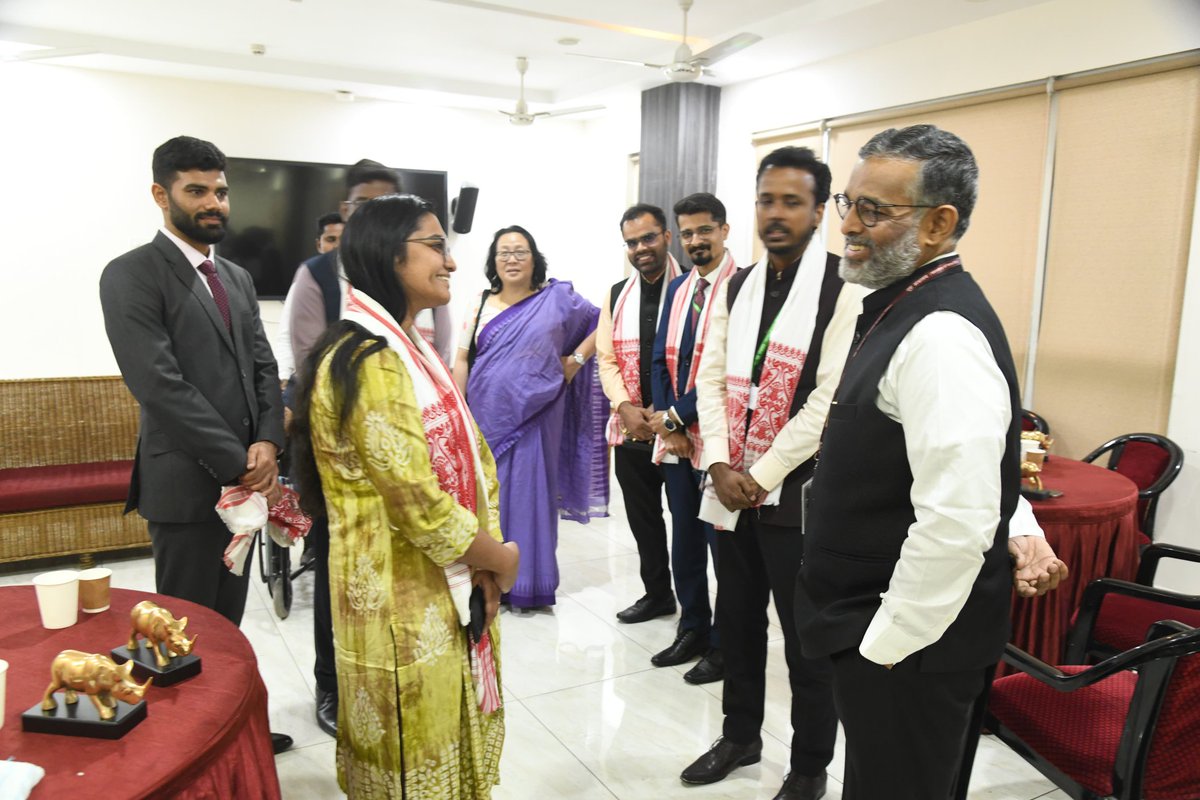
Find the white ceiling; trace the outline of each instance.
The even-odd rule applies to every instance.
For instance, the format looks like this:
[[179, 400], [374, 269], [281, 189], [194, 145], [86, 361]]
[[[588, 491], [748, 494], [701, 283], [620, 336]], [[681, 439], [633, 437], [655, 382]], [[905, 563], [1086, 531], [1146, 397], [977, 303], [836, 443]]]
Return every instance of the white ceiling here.
[[[0, 5], [0, 57], [54, 56], [33, 62], [314, 91], [350, 90], [359, 96], [477, 108], [510, 105], [516, 94], [515, 56], [528, 56], [527, 97], [535, 110], [602, 101], [607, 93], [637, 91], [667, 82], [661, 74], [647, 68], [568, 56], [571, 52], [667, 64], [680, 38], [683, 14], [674, 0], [224, 0], [1, 0]], [[759, 34], [764, 40], [719, 63], [705, 82], [726, 85], [781, 72], [817, 61], [1048, 1], [1042, 0], [696, 0], [689, 17], [689, 43], [696, 52], [741, 31]], [[581, 40], [573, 48], [556, 43], [564, 36]], [[265, 45], [266, 55], [251, 55], [251, 43]]]

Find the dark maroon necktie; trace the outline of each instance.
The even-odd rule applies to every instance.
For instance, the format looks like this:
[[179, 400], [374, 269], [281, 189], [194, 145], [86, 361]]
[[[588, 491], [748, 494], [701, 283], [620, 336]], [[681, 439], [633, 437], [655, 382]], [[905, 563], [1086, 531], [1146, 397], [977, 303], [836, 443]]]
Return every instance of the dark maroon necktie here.
[[217, 273], [215, 266], [211, 260], [205, 260], [198, 268], [205, 276], [215, 302], [221, 314], [227, 330], [231, 332], [231, 317], [227, 293]]

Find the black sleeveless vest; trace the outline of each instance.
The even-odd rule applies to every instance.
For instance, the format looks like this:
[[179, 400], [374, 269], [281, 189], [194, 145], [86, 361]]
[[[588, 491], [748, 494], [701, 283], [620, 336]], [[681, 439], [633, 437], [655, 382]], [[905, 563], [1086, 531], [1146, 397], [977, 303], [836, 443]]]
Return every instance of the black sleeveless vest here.
[[[902, 339], [923, 317], [938, 310], [958, 313], [984, 333], [1009, 388], [1011, 415], [1004, 454], [997, 468], [1001, 473], [1000, 524], [964, 608], [940, 639], [917, 653], [922, 671], [939, 672], [979, 668], [998, 662], [1009, 634], [1010, 575], [1007, 554], [1008, 525], [1018, 499], [1020, 406], [1014, 365], [1002, 326], [974, 279], [957, 267], [899, 300], [846, 366], [830, 412], [812, 487], [804, 547], [804, 563], [797, 583], [796, 612], [804, 653], [812, 658], [858, 647], [880, 604], [915, 516], [910, 497], [913, 480], [906, 453], [904, 428], [877, 409], [878, 384]], [[886, 305], [934, 265], [867, 297], [856, 331], [855, 347]]]
[[338, 282], [337, 249], [312, 257], [304, 262], [322, 292], [326, 321], [328, 325], [338, 321], [340, 314], [341, 289]]

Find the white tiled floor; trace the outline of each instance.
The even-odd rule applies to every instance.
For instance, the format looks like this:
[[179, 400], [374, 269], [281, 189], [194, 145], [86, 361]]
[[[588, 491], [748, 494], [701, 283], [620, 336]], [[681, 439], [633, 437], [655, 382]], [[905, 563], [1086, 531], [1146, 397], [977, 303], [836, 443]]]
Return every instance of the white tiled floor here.
[[[586, 526], [562, 522], [558, 552], [562, 581], [555, 609], [523, 616], [502, 613], [504, 686], [507, 709], [507, 735], [502, 763], [502, 784], [494, 793], [495, 800], [644, 800], [720, 798], [771, 798], [777, 792], [787, 768], [790, 727], [781, 630], [772, 622], [763, 762], [737, 770], [724, 781], [704, 788], [682, 786], [677, 774], [714, 741], [721, 730], [721, 683], [695, 688], [681, 679], [687, 667], [655, 669], [648, 659], [673, 639], [675, 619], [659, 619], [633, 626], [619, 625], [613, 614], [641, 595], [637, 556], [614, 481], [613, 516]], [[315, 726], [314, 711], [311, 575], [298, 578], [290, 617], [277, 619], [256, 565], [242, 630], [254, 646], [269, 693], [272, 730], [293, 735], [296, 747], [276, 759], [285, 799], [341, 798], [334, 769], [334, 741]], [[986, 736], [981, 744], [971, 785], [971, 800], [1069, 800], [1002, 744]], [[153, 567], [149, 558], [103, 561], [114, 570], [114, 586], [153, 590]], [[830, 771], [828, 799], [841, 797], [842, 747], [840, 740]], [[0, 574], [0, 584], [25, 583], [33, 572]]]

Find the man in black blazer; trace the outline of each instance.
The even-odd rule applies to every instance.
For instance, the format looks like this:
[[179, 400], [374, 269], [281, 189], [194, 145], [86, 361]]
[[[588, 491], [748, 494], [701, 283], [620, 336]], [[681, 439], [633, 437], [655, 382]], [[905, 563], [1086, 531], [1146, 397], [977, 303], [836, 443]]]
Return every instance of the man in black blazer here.
[[161, 145], [154, 153], [152, 194], [163, 215], [163, 226], [152, 241], [112, 260], [101, 275], [100, 292], [107, 334], [122, 375], [141, 408], [139, 439], [126, 512], [136, 508], [147, 520], [154, 554], [157, 591], [205, 605], [239, 625], [244, 609], [249, 569], [236, 577], [223, 564], [223, 552], [233, 536], [214, 510], [223, 486], [240, 484], [273, 497], [278, 493], [276, 456], [283, 443], [283, 410], [276, 365], [260, 319], [253, 283], [247, 271], [217, 255], [213, 246], [224, 237], [229, 208], [224, 154], [210, 143], [181, 135]]

